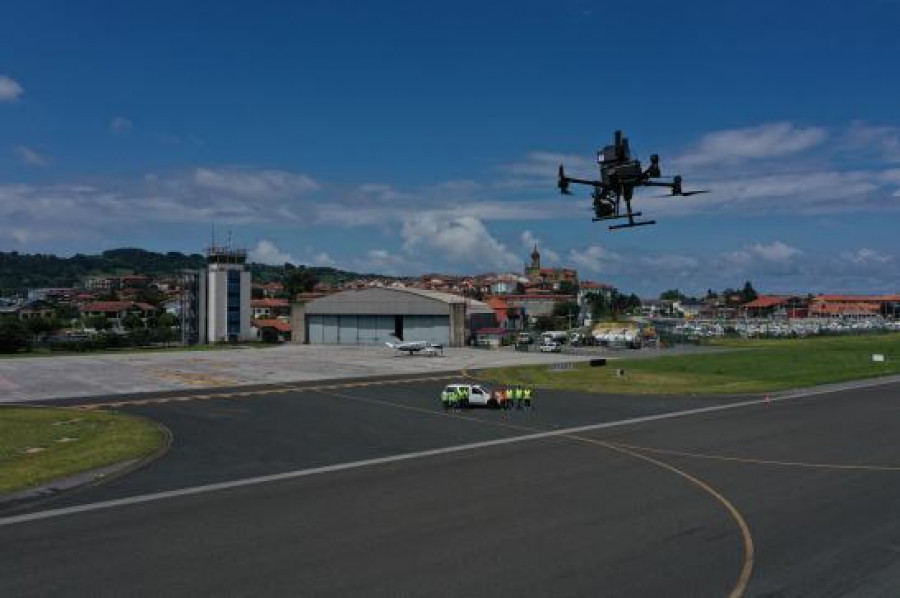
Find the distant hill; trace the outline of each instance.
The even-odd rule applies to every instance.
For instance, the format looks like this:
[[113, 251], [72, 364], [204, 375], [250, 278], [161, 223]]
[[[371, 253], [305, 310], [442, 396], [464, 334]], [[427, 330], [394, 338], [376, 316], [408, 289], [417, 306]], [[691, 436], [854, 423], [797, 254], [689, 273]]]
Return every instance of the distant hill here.
[[[98, 255], [77, 254], [71, 257], [60, 257], [50, 254], [21, 254], [17, 252], [0, 252], [0, 290], [6, 291], [16, 289], [54, 287], [66, 288], [76, 286], [87, 277], [104, 275], [115, 276], [130, 274], [141, 274], [160, 276], [175, 274], [185, 269], [199, 269], [205, 265], [205, 257], [200, 254], [185, 254], [178, 252], [158, 253], [136, 248], [121, 248], [105, 251]], [[249, 267], [254, 281], [263, 283], [282, 279], [284, 267], [252, 263]], [[321, 282], [338, 283], [359, 277], [356, 273], [323, 267], [309, 267]]]

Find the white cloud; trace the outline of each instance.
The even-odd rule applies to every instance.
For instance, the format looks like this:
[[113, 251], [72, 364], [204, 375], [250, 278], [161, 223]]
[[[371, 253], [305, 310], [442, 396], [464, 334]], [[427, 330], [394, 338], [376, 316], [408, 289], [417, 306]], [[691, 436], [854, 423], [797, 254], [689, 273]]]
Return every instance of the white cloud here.
[[773, 263], [782, 263], [790, 261], [802, 253], [799, 249], [788, 245], [780, 241], [775, 241], [769, 244], [759, 243], [747, 246], [737, 251], [726, 253], [724, 259], [731, 264], [740, 265], [749, 265], [761, 261]]
[[594, 274], [613, 274], [620, 271], [620, 267], [624, 262], [623, 256], [615, 252], [600, 246], [590, 246], [583, 249], [571, 249], [568, 255], [569, 261], [578, 267]]
[[360, 267], [368, 272], [395, 275], [406, 269], [410, 262], [404, 257], [384, 249], [373, 249], [368, 250], [364, 258], [355, 262]]
[[845, 139], [848, 147], [854, 150], [874, 150], [884, 160], [888, 162], [900, 162], [900, 127], [872, 125], [861, 121], [854, 121], [846, 132]]
[[320, 252], [313, 255], [310, 259], [305, 262], [309, 265], [315, 266], [326, 267], [334, 267], [337, 265], [335, 260], [326, 252]]
[[278, 170], [256, 170], [236, 168], [223, 168], [217, 169], [199, 168], [194, 171], [193, 182], [199, 187], [236, 196], [260, 199], [285, 198], [300, 195], [319, 189], [319, 184], [313, 179], [307, 175]]
[[109, 132], [117, 134], [125, 134], [130, 133], [133, 127], [133, 124], [131, 120], [122, 116], [117, 116], [112, 118], [108, 127]]
[[49, 163], [49, 159], [44, 155], [26, 146], [18, 146], [13, 150], [23, 163], [32, 166], [45, 166]]
[[296, 263], [293, 257], [288, 253], [281, 250], [272, 242], [266, 239], [260, 239], [256, 247], [249, 251], [249, 257], [251, 261], [263, 264], [272, 265], [282, 265], [286, 263]]
[[800, 128], [790, 123], [781, 122], [764, 124], [759, 126], [739, 129], [716, 131], [704, 135], [697, 146], [676, 160], [678, 164], [690, 166], [734, 162], [755, 159], [779, 157], [797, 153], [819, 145], [827, 136], [826, 129], [819, 127]]
[[841, 253], [841, 257], [852, 264], [863, 265], [870, 265], [886, 264], [894, 260], [893, 256], [875, 251], [867, 248], [862, 248], [855, 251]]
[[6, 75], [0, 75], [0, 102], [15, 102], [24, 92], [24, 90], [18, 82]]
[[423, 251], [431, 250], [437, 254], [432, 261], [464, 266], [480, 270], [517, 268], [522, 265], [522, 260], [491, 235], [480, 220], [471, 216], [464, 216], [449, 218], [439, 213], [423, 213], [408, 216], [403, 224], [402, 233], [405, 251], [418, 255]]
[[590, 155], [571, 154], [543, 151], [532, 151], [522, 160], [502, 165], [500, 169], [509, 176], [492, 182], [490, 187], [503, 191], [521, 191], [526, 190], [539, 191], [551, 194], [556, 191], [556, 183], [559, 166], [563, 165], [567, 175], [579, 178], [597, 178], [596, 162]]
[[640, 267], [651, 271], [662, 272], [667, 272], [688, 271], [700, 267], [701, 261], [694, 257], [675, 254], [661, 254], [663, 255], [645, 256], [638, 258], [637, 262]]

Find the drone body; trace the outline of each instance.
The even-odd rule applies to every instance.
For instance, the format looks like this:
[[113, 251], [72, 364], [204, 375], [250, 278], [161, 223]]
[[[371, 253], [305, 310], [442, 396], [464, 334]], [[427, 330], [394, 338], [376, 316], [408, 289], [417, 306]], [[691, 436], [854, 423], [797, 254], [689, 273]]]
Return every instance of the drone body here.
[[682, 191], [682, 177], [676, 174], [671, 182], [658, 180], [661, 176], [658, 155], [654, 154], [650, 156], [650, 164], [644, 171], [639, 160], [632, 158], [627, 137], [623, 136], [622, 131], [615, 131], [614, 145], [608, 145], [598, 152], [597, 156], [600, 172], [600, 180], [585, 180], [566, 176], [563, 165], [559, 167], [558, 187], [562, 194], [570, 195], [569, 185], [573, 183], [588, 185], [594, 188], [592, 195], [593, 199], [594, 221], [627, 219], [627, 223], [609, 226], [610, 230], [655, 224], [655, 221], [647, 220], [642, 221], [634, 219], [641, 216], [641, 212], [633, 212], [631, 204], [636, 186], [670, 188], [672, 196], [689, 196], [707, 191]]

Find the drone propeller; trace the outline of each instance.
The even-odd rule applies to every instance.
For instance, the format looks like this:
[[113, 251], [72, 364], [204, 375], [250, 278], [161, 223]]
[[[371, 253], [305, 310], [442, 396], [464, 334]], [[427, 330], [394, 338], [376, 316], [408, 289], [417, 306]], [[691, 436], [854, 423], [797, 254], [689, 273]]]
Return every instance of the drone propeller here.
[[677, 193], [673, 192], [666, 195], [660, 195], [650, 196], [647, 198], [667, 198], [679, 196], [686, 197], [699, 194], [708, 193], [711, 191], [709, 190], [697, 190]]
[[573, 195], [569, 190], [569, 182], [565, 174], [563, 165], [560, 164], [558, 174], [558, 187], [561, 194], [566, 195]]

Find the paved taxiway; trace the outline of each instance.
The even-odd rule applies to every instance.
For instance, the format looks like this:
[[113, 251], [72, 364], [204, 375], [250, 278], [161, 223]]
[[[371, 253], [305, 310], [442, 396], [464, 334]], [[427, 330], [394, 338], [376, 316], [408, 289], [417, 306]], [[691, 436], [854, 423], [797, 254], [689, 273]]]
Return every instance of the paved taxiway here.
[[750, 595], [891, 595], [900, 583], [900, 444], [900, 385], [890, 385], [523, 440], [530, 434], [715, 405], [722, 399], [589, 396], [542, 392], [534, 412], [472, 410], [460, 416], [439, 411], [436, 395], [443, 381], [433, 380], [141, 404], [122, 408], [154, 417], [172, 427], [176, 441], [169, 455], [145, 469], [107, 485], [76, 492], [37, 510], [79, 505], [178, 488], [482, 442], [510, 442], [220, 490], [0, 526], [0, 595], [114, 595], [281, 594], [304, 595], [726, 595], [735, 589]]

